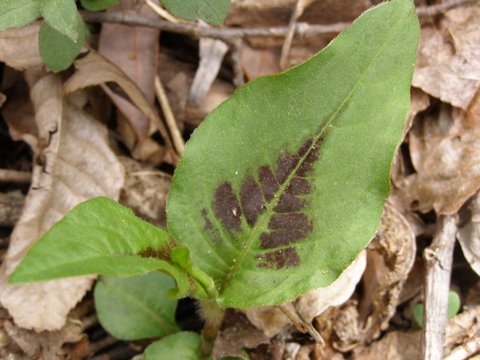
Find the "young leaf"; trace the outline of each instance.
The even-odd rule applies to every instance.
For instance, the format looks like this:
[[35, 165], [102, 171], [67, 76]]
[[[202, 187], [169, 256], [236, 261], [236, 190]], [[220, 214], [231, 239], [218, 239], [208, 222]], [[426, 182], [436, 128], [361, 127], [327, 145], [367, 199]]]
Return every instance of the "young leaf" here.
[[188, 20], [202, 19], [214, 25], [221, 25], [223, 22], [229, 10], [230, 0], [192, 0], [188, 1], [170, 0], [161, 0], [161, 2], [169, 12], [178, 17]]
[[178, 289], [176, 296], [185, 296], [192, 293], [199, 293], [195, 296], [206, 297], [203, 287], [190, 278], [182, 268], [171, 263], [170, 256], [175, 244], [164, 231], [136, 217], [132, 211], [107, 198], [100, 197], [82, 203], [69, 212], [64, 218], [53, 226], [32, 248], [10, 277], [10, 283], [21, 283], [92, 274], [98, 274], [112, 276], [130, 276], [158, 270], [168, 273], [175, 279]]
[[10, 28], [22, 27], [35, 20], [40, 16], [40, 9], [38, 0], [0, 0], [0, 31]]
[[95, 307], [101, 324], [109, 333], [117, 338], [125, 340], [134, 340], [155, 337], [162, 337], [180, 331], [175, 321], [175, 313], [177, 302], [166, 297], [167, 290], [175, 286], [172, 278], [159, 272], [152, 272], [144, 275], [126, 278], [118, 278], [102, 277], [96, 284], [94, 292]]
[[76, 43], [79, 39], [80, 24], [78, 21], [79, 16], [76, 5], [75, 0], [40, 0], [40, 5], [41, 13], [44, 19], [53, 29], [66, 36], [72, 41]]
[[[448, 298], [448, 304], [447, 315], [448, 319], [453, 318], [459, 311], [461, 307], [461, 301], [459, 295], [454, 291], [449, 291]], [[418, 326], [423, 327], [424, 307], [424, 303], [417, 303], [412, 309], [412, 313], [415, 320]]]
[[166, 337], [149, 345], [145, 351], [144, 356], [144, 360], [172, 359], [193, 360], [198, 360], [202, 359], [201, 354], [201, 341], [199, 335], [191, 332], [180, 332]]
[[81, 5], [86, 9], [92, 11], [101, 11], [107, 9], [112, 6], [116, 5], [118, 2], [118, 0], [80, 0]]
[[66, 69], [70, 66], [77, 56], [82, 48], [85, 37], [86, 30], [85, 25], [79, 15], [77, 20], [81, 23], [78, 39], [75, 42], [66, 36], [54, 29], [49, 24], [45, 22], [41, 25], [39, 37], [39, 47], [41, 56], [48, 68], [55, 72], [58, 72]]
[[393, 156], [400, 141], [409, 104], [409, 92], [418, 38], [419, 28], [412, 0], [393, 0], [366, 12], [328, 46], [305, 63], [279, 75], [262, 78], [243, 87], [208, 116], [189, 141], [173, 179], [167, 206], [169, 231], [176, 240], [191, 249], [193, 262], [214, 279], [219, 291], [218, 303], [227, 307], [248, 307], [289, 301], [312, 289], [327, 286], [348, 266], [374, 235], [389, 191], [389, 174]]

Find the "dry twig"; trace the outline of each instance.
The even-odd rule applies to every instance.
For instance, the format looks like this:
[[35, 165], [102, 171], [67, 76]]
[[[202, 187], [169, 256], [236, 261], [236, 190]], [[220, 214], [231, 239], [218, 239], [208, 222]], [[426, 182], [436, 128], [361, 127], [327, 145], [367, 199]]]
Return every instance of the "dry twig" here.
[[185, 144], [178, 126], [169, 102], [165, 91], [160, 79], [156, 74], [154, 84], [155, 88], [155, 92], [165, 116], [166, 123], [170, 133], [174, 147], [178, 154], [182, 156]]
[[[146, 18], [134, 12], [82, 12], [82, 16], [86, 21], [94, 23], [118, 23], [135, 26], [140, 26], [156, 28], [165, 31], [189, 35], [197, 37], [209, 37], [219, 39], [231, 43], [239, 38], [250, 37], [286, 37], [289, 31], [289, 26], [246, 28], [218, 27], [203, 27], [195, 23], [173, 23], [163, 20]], [[339, 33], [351, 23], [343, 22], [325, 25], [319, 24], [296, 23], [294, 35], [310, 36]], [[450, 9], [474, 3], [478, 3], [480, 0], [447, 0], [441, 4], [425, 7], [421, 7], [417, 8], [417, 15], [421, 17], [438, 15]]]
[[18, 171], [14, 170], [0, 169], [0, 182], [17, 183], [23, 184], [27, 184], [31, 182], [31, 178], [32, 174], [29, 172]]
[[447, 320], [448, 296], [453, 257], [453, 252], [457, 230], [456, 220], [454, 216], [450, 215], [439, 216], [438, 223], [437, 232], [432, 242], [431, 246], [424, 251], [424, 257], [426, 265], [424, 326], [423, 333], [423, 352], [425, 360], [441, 360], [443, 357], [443, 347], [445, 339]]
[[296, 25], [297, 21], [304, 11], [306, 7], [312, 3], [312, 0], [297, 0], [296, 4], [291, 16], [288, 27], [288, 31], [283, 44], [281, 54], [280, 65], [282, 69], [287, 69], [287, 63], [288, 57], [292, 43], [296, 30]]

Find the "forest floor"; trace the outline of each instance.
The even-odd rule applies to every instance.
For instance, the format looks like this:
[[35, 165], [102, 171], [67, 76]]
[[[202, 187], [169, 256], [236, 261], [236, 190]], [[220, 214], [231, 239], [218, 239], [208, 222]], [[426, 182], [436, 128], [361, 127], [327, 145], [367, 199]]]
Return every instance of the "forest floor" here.
[[[0, 33], [0, 260], [0, 291], [7, 293], [5, 279], [30, 246], [57, 220], [80, 201], [104, 194], [133, 209], [137, 215], [162, 228], [166, 224], [165, 204], [171, 178], [189, 136], [205, 116], [243, 84], [264, 75], [277, 73], [305, 60], [326, 46], [337, 34], [364, 11], [379, 2], [374, 0], [292, 0], [258, 1], [234, 0], [224, 25], [212, 33], [213, 37], [198, 37], [200, 25], [164, 19], [144, 2], [120, 0], [120, 5], [107, 12], [133, 11], [137, 22], [149, 23], [151, 27], [140, 27], [127, 18], [112, 24], [105, 15], [83, 14], [91, 22], [91, 50], [86, 47], [73, 68], [50, 77], [48, 86], [39, 83], [46, 73], [39, 66], [37, 44], [38, 24]], [[421, 26], [421, 37], [411, 91], [412, 100], [404, 139], [396, 156], [391, 177], [392, 191], [386, 204], [379, 231], [353, 269], [347, 270], [340, 286], [296, 305], [313, 308], [304, 311], [317, 314], [311, 323], [324, 339], [326, 347], [319, 346], [308, 332], [302, 332], [279, 308], [271, 307], [241, 311], [228, 310], [214, 348], [217, 355], [241, 354], [245, 348], [251, 359], [421, 359], [423, 350], [443, 340], [443, 354], [446, 359], [480, 358], [480, 136], [480, 2], [416, 0]], [[0, 309], [0, 359], [129, 359], [143, 352], [149, 341], [119, 341], [107, 333], [99, 323], [94, 309], [91, 278], [85, 287], [69, 280], [58, 283], [38, 284], [11, 297], [2, 298]], [[203, 325], [194, 300], [179, 301], [176, 320], [185, 330], [200, 331]], [[449, 323], [442, 323], [442, 305], [437, 298], [446, 299], [450, 290]], [[56, 118], [51, 102], [68, 102], [75, 104]], [[92, 189], [92, 179], [103, 184], [100, 189]], [[52, 152], [57, 160], [49, 163]], [[425, 320], [420, 313], [426, 308]]]

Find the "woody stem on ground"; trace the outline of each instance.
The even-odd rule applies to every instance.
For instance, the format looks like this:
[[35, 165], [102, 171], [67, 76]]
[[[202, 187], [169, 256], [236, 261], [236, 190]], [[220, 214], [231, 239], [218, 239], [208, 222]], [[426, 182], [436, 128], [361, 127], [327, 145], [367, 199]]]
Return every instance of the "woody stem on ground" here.
[[443, 359], [443, 347], [445, 339], [447, 320], [448, 296], [453, 257], [453, 252], [456, 239], [457, 228], [455, 216], [449, 215], [443, 215], [438, 218], [437, 230], [431, 245], [424, 252], [424, 258], [426, 266], [425, 287], [425, 304], [423, 338], [423, 352], [425, 360], [438, 360]]
[[[117, 23], [135, 26], [141, 26], [155, 28], [165, 31], [189, 35], [196, 37], [209, 37], [219, 39], [232, 44], [239, 38], [252, 37], [286, 37], [289, 31], [289, 26], [267, 27], [242, 28], [224, 27], [203, 27], [195, 23], [174, 23], [159, 19], [154, 19], [145, 17], [134, 11], [124, 12], [93, 12], [81, 11], [84, 20], [94, 23]], [[345, 29], [351, 23], [342, 22], [330, 24], [317, 24], [297, 23], [295, 27], [295, 35], [312, 36], [330, 33], [338, 33]], [[441, 14], [449, 9], [479, 2], [479, 0], [446, 0], [441, 4], [416, 8], [417, 15], [421, 17], [435, 16]]]

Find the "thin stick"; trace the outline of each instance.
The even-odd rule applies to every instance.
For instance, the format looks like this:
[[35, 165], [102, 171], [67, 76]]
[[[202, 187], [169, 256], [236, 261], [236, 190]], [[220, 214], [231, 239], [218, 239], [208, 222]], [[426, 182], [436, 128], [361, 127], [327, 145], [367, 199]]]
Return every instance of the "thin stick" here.
[[172, 15], [152, 0], [146, 0], [146, 4], [156, 13], [162, 18], [172, 23], [181, 23], [181, 20], [178, 19]]
[[435, 5], [418, 7], [416, 10], [417, 15], [421, 17], [434, 16], [439, 15], [453, 8], [477, 3], [480, 2], [477, 0], [447, 0], [440, 4]]
[[431, 246], [424, 251], [424, 258], [426, 265], [425, 290], [425, 304], [423, 338], [423, 352], [425, 360], [439, 360], [443, 359], [443, 349], [445, 338], [447, 323], [448, 296], [453, 257], [453, 252], [457, 230], [456, 220], [454, 216], [450, 215], [443, 215], [439, 217], [437, 225], [437, 232], [432, 242]]
[[14, 170], [0, 169], [0, 182], [17, 183], [23, 184], [27, 184], [31, 182], [31, 179], [32, 175], [30, 172], [16, 171]]
[[294, 307], [288, 304], [284, 305], [278, 305], [277, 307], [285, 313], [295, 326], [298, 331], [305, 333], [309, 333], [319, 346], [323, 347], [325, 346], [325, 342], [323, 338], [320, 334], [314, 327], [312, 324], [304, 320], [302, 316], [298, 313]]
[[[195, 23], [173, 23], [159, 19], [150, 19], [133, 12], [90, 12], [82, 11], [82, 16], [86, 21], [94, 23], [118, 23], [135, 26], [140, 26], [156, 28], [165, 31], [189, 35], [196, 37], [208, 37], [220, 39], [228, 42], [232, 42], [239, 38], [248, 37], [284, 37], [288, 34], [289, 26], [271, 27], [243, 28], [223, 27], [202, 27]], [[296, 23], [294, 35], [314, 36], [322, 34], [335, 33], [339, 33], [351, 24], [347, 22], [342, 22], [326, 25], [318, 24]], [[479, 0], [447, 0], [441, 4], [425, 7], [419, 7], [416, 11], [418, 16], [431, 16], [438, 15], [452, 8], [458, 7], [479, 2]]]
[[166, 123], [172, 138], [173, 144], [178, 154], [181, 155], [183, 154], [185, 144], [175, 118], [169, 102], [165, 92], [164, 88], [158, 75], [156, 75], [154, 80], [155, 90], [156, 96], [159, 101], [165, 116]]
[[287, 62], [290, 50], [295, 33], [296, 24], [298, 19], [303, 12], [304, 8], [304, 0], [297, 0], [289, 22], [287, 35], [285, 37], [281, 52], [280, 67], [285, 70], [287, 66]]
[[477, 336], [463, 344], [454, 349], [449, 355], [444, 358], [444, 360], [463, 360], [468, 359], [474, 355], [480, 352], [480, 337]]
[[[180, 23], [176, 24], [168, 22], [164, 20], [147, 18], [130, 11], [125, 12], [82, 12], [84, 19], [89, 22], [96, 23], [102, 22], [111, 23], [118, 23], [130, 25], [157, 28], [164, 31], [189, 35], [196, 37], [209, 37], [223, 40], [230, 43], [238, 38], [247, 37], [285, 37], [288, 31], [288, 27], [271, 27], [243, 28], [223, 27], [221, 28], [200, 26], [195, 23]], [[310, 36], [329, 33], [338, 33], [347, 27], [350, 23], [349, 22], [339, 23], [324, 25], [297, 23], [295, 27], [296, 34], [306, 35]]]

